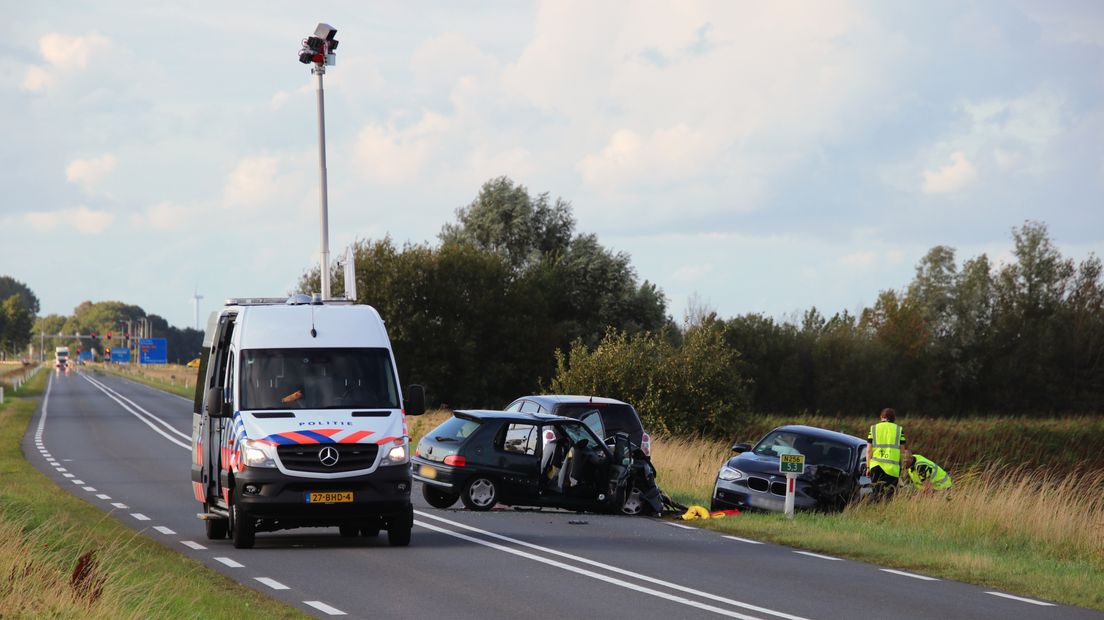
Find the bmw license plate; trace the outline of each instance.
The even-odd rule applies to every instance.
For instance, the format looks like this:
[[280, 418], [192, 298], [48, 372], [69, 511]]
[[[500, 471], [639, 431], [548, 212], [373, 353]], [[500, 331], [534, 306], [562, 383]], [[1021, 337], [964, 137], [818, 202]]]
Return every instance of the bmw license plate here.
[[308, 492], [306, 499], [307, 503], [322, 503], [326, 504], [333, 503], [349, 503], [353, 502], [353, 492], [349, 491], [343, 492]]
[[437, 470], [431, 466], [425, 465], [421, 465], [419, 469], [419, 474], [423, 477], [430, 479], [435, 479], [437, 475]]

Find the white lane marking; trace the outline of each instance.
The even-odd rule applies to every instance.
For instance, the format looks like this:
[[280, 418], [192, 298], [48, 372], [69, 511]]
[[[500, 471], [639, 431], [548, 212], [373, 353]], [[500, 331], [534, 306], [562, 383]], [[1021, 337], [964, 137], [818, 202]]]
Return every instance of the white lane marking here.
[[319, 610], [328, 615], [335, 616], [346, 615], [346, 613], [320, 601], [303, 601], [303, 603], [314, 608]]
[[667, 522], [666, 524], [673, 527], [690, 530], [699, 529], [692, 526]]
[[75, 479], [71, 480], [71, 482], [77, 485], [83, 485], [86, 483], [82, 480], [78, 479]]
[[72, 474], [70, 473], [63, 473], [62, 475], [67, 478], [72, 478], [76, 477]]
[[697, 596], [703, 598], [791, 620], [808, 620], [803, 617], [792, 615], [698, 590], [638, 573], [571, 554], [470, 526], [425, 512], [415, 509], [415, 514], [487, 536], [536, 550], [545, 554], [558, 556], [601, 569]]
[[820, 559], [836, 561], [842, 561], [842, 559], [840, 558], [833, 557], [814, 553], [805, 551], [799, 551], [795, 550], [794, 553], [816, 558]]
[[139, 405], [129, 398], [123, 395], [113, 388], [98, 380], [92, 380], [135, 408], [159, 423], [169, 431], [186, 440], [191, 441], [190, 434], [180, 431], [164, 420]]
[[175, 444], [179, 446], [187, 449], [191, 448], [190, 444], [184, 442], [174, 437], [155, 425], [148, 419], [136, 410], [142, 410], [146, 415], [155, 420], [176, 434], [190, 440], [190, 437], [173, 428], [167, 423], [130, 401], [136, 409], [133, 409], [124, 402], [126, 397], [117, 396], [110, 389], [103, 386], [96, 381], [82, 374], [82, 377], [137, 418], [156, 432]]
[[881, 571], [889, 573], [922, 580], [929, 581], [939, 581], [939, 579], [933, 577], [911, 573], [892, 569], [880, 569]]
[[214, 559], [219, 562], [231, 568], [242, 568], [244, 565], [228, 557], [215, 557]]
[[152, 528], [165, 535], [174, 535], [177, 533], [170, 528], [163, 526], [155, 526]]
[[56, 467], [55, 469], [60, 472], [64, 472], [68, 471], [67, 468], [61, 467]]
[[182, 540], [180, 543], [194, 550], [204, 550], [208, 548], [203, 545], [193, 541], [187, 540]]
[[1054, 604], [1046, 602], [1012, 595], [994, 591], [986, 591], [986, 594], [992, 595], [1009, 599], [1041, 606], [1055, 606]]
[[97, 494], [97, 498], [101, 499], [102, 500], [110, 500], [111, 498], [109, 495], [100, 493], [101, 494]]
[[147, 521], [151, 519], [145, 515], [141, 513], [131, 513], [131, 516], [137, 520], [142, 521]]
[[81, 488], [86, 492], [95, 493], [97, 490], [93, 487], [89, 486], [85, 486]]
[[763, 542], [729, 535], [725, 535], [721, 537], [728, 539], [749, 544], [753, 544], [757, 545], [764, 544]]
[[649, 589], [643, 586], [543, 557], [523, 551], [456, 532], [427, 523], [415, 520], [415, 525], [434, 531], [538, 562], [638, 592], [726, 616], [748, 620], [758, 620], [753, 617], [710, 605], [691, 600], [683, 597]]
[[291, 588], [279, 582], [267, 577], [257, 577], [254, 579], [261, 583], [268, 586], [273, 589], [278, 590], [287, 590]]
[[118, 509], [128, 509], [127, 505], [123, 503], [112, 503], [112, 507], [113, 506]]

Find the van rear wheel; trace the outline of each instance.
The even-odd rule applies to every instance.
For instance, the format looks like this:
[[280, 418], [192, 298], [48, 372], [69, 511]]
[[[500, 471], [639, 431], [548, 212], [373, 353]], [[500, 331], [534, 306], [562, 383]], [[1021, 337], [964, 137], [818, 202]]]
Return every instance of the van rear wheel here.
[[[229, 523], [227, 519], [207, 519], [204, 521], [206, 536], [208, 540], [221, 540], [226, 538], [229, 534]], [[205, 514], [211, 514], [207, 503], [203, 504]]]

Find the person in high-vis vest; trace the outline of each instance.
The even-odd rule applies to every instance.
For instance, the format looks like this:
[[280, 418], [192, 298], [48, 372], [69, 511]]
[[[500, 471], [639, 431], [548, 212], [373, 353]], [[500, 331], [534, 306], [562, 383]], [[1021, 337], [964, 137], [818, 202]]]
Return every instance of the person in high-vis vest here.
[[902, 457], [907, 455], [907, 440], [901, 427], [895, 423], [895, 410], [886, 407], [880, 414], [880, 421], [869, 429], [867, 449], [867, 474], [871, 480], [875, 497], [891, 497], [895, 491], [902, 474]]
[[934, 462], [919, 454], [911, 455], [907, 471], [908, 475], [915, 489], [920, 490], [934, 490], [941, 491], [950, 489], [953, 485], [953, 481], [947, 472]]

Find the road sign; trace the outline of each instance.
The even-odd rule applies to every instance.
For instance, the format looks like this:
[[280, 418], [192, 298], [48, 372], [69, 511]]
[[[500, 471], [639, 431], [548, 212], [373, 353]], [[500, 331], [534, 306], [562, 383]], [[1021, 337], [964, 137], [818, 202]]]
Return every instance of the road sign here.
[[113, 347], [110, 351], [110, 361], [113, 363], [129, 363], [131, 359], [130, 349], [120, 347]]
[[143, 338], [139, 340], [139, 362], [142, 364], [167, 364], [167, 344], [165, 338]]
[[83, 362], [89, 362], [93, 361], [93, 355], [92, 351], [80, 351], [78, 358]]
[[804, 455], [798, 454], [784, 454], [780, 456], [780, 473], [794, 473], [799, 474], [804, 472], [805, 463], [805, 459]]

